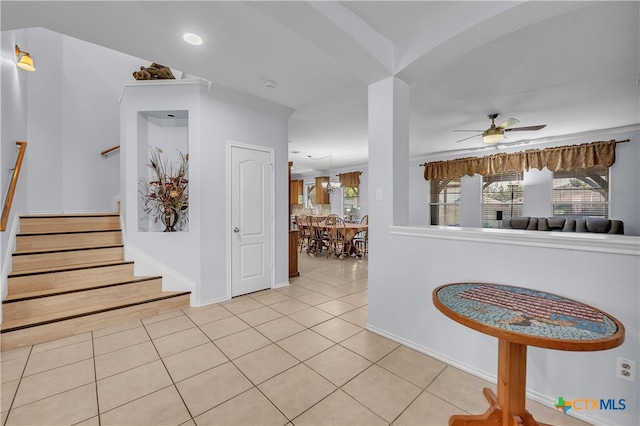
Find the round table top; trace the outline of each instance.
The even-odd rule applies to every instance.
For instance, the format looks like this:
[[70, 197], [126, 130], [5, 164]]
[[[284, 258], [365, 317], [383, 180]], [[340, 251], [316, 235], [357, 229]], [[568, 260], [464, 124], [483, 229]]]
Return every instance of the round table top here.
[[616, 319], [600, 310], [577, 301], [541, 291], [512, 286], [483, 283], [454, 283], [438, 287], [433, 292], [433, 304], [444, 314], [456, 321], [480, 332], [516, 343], [560, 350], [589, 351], [609, 349], [620, 345], [624, 340], [624, 326]]

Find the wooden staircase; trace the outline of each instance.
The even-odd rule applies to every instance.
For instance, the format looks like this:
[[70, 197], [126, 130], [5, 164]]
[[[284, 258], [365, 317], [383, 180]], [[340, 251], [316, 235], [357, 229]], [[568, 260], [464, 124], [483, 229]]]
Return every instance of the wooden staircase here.
[[12, 258], [12, 271], [8, 278], [8, 295], [2, 302], [3, 321], [0, 328], [0, 340], [1, 352], [98, 329], [183, 308], [190, 307], [190, 292], [162, 292], [162, 277], [137, 277], [133, 275], [133, 262], [124, 261], [118, 214], [100, 214], [72, 215], [39, 215], [20, 217], [20, 233], [16, 235], [16, 249]]

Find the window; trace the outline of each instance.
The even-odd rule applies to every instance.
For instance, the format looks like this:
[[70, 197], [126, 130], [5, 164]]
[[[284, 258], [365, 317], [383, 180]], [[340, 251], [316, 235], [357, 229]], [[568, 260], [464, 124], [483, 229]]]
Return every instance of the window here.
[[482, 195], [482, 202], [483, 228], [500, 228], [501, 224], [503, 218], [522, 216], [523, 212], [524, 195], [523, 172], [505, 172], [490, 176], [483, 176]]
[[359, 188], [351, 186], [344, 186], [343, 189], [343, 215], [345, 219], [351, 222], [358, 222], [360, 219], [359, 192]]
[[305, 207], [308, 208], [312, 208], [315, 206], [316, 200], [316, 192], [315, 194], [316, 185], [314, 184], [307, 184], [306, 187], [306, 194], [307, 194]]
[[581, 217], [591, 217], [608, 218], [609, 172], [609, 167], [597, 167], [593, 168], [554, 172], [553, 183], [553, 215], [574, 218]]
[[431, 225], [456, 226], [460, 226], [460, 177], [453, 179], [431, 180], [431, 186], [430, 209], [431, 215]]

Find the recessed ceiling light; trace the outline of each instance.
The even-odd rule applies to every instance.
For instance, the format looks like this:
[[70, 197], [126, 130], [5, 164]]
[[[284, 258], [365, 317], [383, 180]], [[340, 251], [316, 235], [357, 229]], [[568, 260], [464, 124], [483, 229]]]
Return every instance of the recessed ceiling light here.
[[194, 45], [200, 45], [204, 42], [203, 41], [201, 37], [195, 34], [191, 33], [185, 33], [183, 36], [183, 40], [188, 43]]

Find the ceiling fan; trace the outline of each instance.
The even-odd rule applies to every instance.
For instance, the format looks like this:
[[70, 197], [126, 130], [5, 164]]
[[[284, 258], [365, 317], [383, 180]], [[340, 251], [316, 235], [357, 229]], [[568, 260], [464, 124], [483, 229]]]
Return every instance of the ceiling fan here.
[[540, 125], [520, 127], [511, 128], [510, 126], [519, 123], [519, 120], [512, 118], [506, 120], [497, 126], [495, 125], [494, 121], [498, 116], [500, 114], [489, 114], [488, 117], [491, 121], [491, 127], [485, 130], [454, 130], [454, 132], [467, 132], [471, 131], [480, 133], [457, 141], [456, 143], [470, 139], [477, 136], [482, 136], [482, 141], [489, 144], [498, 143], [504, 139], [504, 132], [511, 131], [532, 131], [539, 130], [547, 126], [545, 125]]

